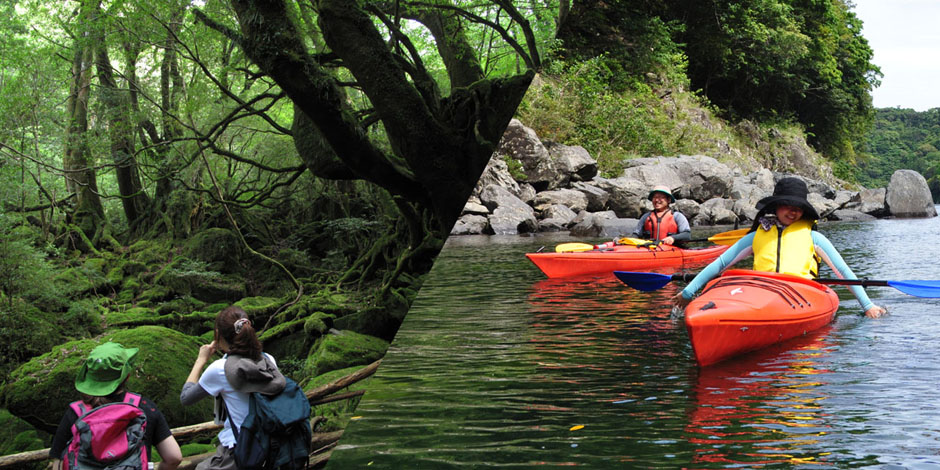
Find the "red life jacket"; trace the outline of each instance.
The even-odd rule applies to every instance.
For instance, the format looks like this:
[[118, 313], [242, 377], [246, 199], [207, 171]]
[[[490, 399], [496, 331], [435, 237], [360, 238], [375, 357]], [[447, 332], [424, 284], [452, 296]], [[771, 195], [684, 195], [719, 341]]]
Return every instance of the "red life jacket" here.
[[670, 234], [675, 234], [679, 231], [678, 226], [673, 216], [673, 210], [667, 210], [661, 217], [657, 217], [655, 211], [652, 211], [646, 220], [643, 227], [644, 232], [648, 233], [651, 240], [658, 241], [670, 236]]

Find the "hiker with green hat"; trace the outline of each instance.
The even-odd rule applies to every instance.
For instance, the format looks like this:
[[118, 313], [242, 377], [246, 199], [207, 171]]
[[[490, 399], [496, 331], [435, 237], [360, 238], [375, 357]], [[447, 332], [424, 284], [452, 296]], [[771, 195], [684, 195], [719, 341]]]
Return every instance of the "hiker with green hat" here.
[[[144, 425], [140, 427], [144, 433], [142, 443], [146, 452], [146, 462], [150, 462], [151, 446], [155, 446], [162, 461], [157, 470], [174, 470], [182, 460], [182, 453], [165, 418], [153, 402], [139, 395], [127, 391], [127, 379], [134, 370], [139, 348], [126, 348], [116, 342], [107, 342], [94, 348], [89, 354], [78, 371], [74, 383], [81, 399], [70, 404], [58, 426], [51, 445], [49, 455], [53, 460], [53, 469], [60, 469], [63, 465], [70, 470], [76, 464], [70, 455], [80, 444], [76, 441], [81, 434], [74, 425], [81, 420], [91, 421], [90, 417], [107, 405], [118, 403], [139, 408], [138, 414], [142, 414]], [[127, 421], [119, 424], [127, 427]]]
[[653, 210], [641, 216], [633, 233], [634, 237], [641, 238], [668, 245], [673, 245], [679, 242], [691, 239], [691, 229], [687, 218], [680, 212], [671, 210], [670, 204], [675, 202], [675, 198], [672, 194], [669, 187], [662, 185], [657, 185], [649, 193], [647, 199], [653, 203]]

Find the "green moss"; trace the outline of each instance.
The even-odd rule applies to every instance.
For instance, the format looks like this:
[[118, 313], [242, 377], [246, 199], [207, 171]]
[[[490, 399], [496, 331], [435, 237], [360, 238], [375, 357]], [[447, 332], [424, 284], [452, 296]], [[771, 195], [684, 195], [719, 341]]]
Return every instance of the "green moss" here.
[[285, 303], [282, 298], [274, 297], [244, 297], [233, 304], [242, 308], [248, 314], [249, 318], [267, 317], [274, 313], [279, 307]]
[[[306, 380], [303, 385], [303, 389], [307, 392], [316, 388], [330, 383], [336, 380], [354, 373], [361, 369], [364, 367], [358, 365], [345, 368], [333, 370]], [[363, 384], [364, 380], [350, 386], [349, 389], [352, 390], [363, 388], [360, 384]]]
[[14, 416], [8, 411], [4, 409], [0, 409], [0, 455], [5, 455], [33, 450], [38, 450], [44, 448], [43, 440], [37, 431], [26, 422]]
[[162, 302], [164, 300], [172, 297], [175, 292], [166, 286], [156, 285], [142, 291], [137, 297], [138, 303], [146, 303], [150, 305]]
[[186, 297], [175, 299], [162, 303], [157, 310], [160, 315], [175, 314], [187, 315], [205, 307], [205, 303], [198, 300], [190, 296], [186, 296]]
[[306, 335], [311, 336], [318, 336], [327, 332], [329, 328], [328, 321], [332, 323], [334, 316], [321, 312], [316, 312], [305, 319], [303, 328]]
[[239, 260], [243, 251], [243, 247], [237, 235], [229, 229], [217, 228], [211, 228], [199, 232], [189, 239], [182, 249], [183, 256], [207, 263], [209, 269], [223, 273], [230, 273], [239, 271]]
[[110, 331], [96, 338], [72, 341], [55, 347], [49, 352], [32, 359], [12, 372], [0, 395], [10, 412], [40, 429], [51, 432], [57, 425], [68, 404], [79, 396], [74, 389], [74, 378], [88, 353], [96, 346], [107, 341], [115, 341], [127, 347], [140, 347], [135, 369], [128, 381], [128, 388], [149, 398], [158, 405], [172, 427], [209, 421], [212, 415], [211, 400], [189, 407], [183, 407], [179, 402], [179, 392], [197, 354], [200, 343], [197, 339], [167, 328], [152, 326], [144, 326], [131, 329]]
[[64, 292], [79, 293], [92, 291], [99, 286], [103, 286], [106, 281], [105, 277], [101, 274], [93, 271], [89, 272], [81, 268], [68, 268], [56, 274], [52, 281], [63, 286]]
[[105, 309], [100, 306], [95, 298], [89, 299], [81, 299], [73, 302], [69, 305], [68, 309], [61, 319], [61, 323], [65, 325], [69, 325], [72, 332], [77, 330], [90, 335], [101, 334], [102, 325], [105, 320], [104, 315]]
[[383, 357], [389, 343], [379, 338], [350, 331], [344, 331], [339, 334], [332, 334], [324, 336], [313, 352], [309, 355], [305, 371], [305, 375], [317, 376], [330, 371], [358, 365], [366, 365]]
[[132, 307], [125, 310], [114, 311], [110, 311], [105, 314], [105, 321], [108, 325], [115, 326], [130, 323], [137, 323], [158, 318], [159, 316], [156, 311], [150, 308], [140, 307]]
[[[130, 246], [128, 250], [129, 256], [142, 266], [162, 265], [172, 260], [175, 252], [170, 240], [164, 239], [145, 239], [137, 242]], [[125, 266], [125, 273], [132, 273], [127, 268]]]
[[180, 446], [183, 456], [186, 457], [208, 453], [214, 452], [216, 449], [216, 445], [210, 444], [191, 443]]
[[106, 275], [107, 282], [113, 286], [119, 286], [123, 285], [124, 281], [124, 273], [122, 267], [115, 267], [110, 269]]
[[[327, 432], [345, 429], [351, 419], [355, 414], [355, 410], [361, 398], [356, 398], [318, 405], [313, 407], [313, 413], [318, 416], [325, 417], [326, 421], [321, 424], [317, 430], [321, 432]], [[362, 366], [354, 366], [346, 368], [334, 370], [315, 377], [306, 381], [303, 386], [305, 391], [309, 391], [361, 370]], [[352, 384], [336, 393], [369, 389], [369, 378]]]

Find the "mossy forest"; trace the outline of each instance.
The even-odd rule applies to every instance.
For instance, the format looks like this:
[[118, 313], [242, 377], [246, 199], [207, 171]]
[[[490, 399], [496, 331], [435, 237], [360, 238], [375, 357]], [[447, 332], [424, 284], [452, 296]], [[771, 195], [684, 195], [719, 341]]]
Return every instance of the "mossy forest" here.
[[[173, 428], [212, 420], [211, 404], [183, 409], [177, 396], [201, 344], [211, 341], [215, 314], [234, 303], [248, 311], [265, 347], [286, 374], [309, 390], [360, 370], [383, 356], [510, 119], [518, 116], [545, 138], [587, 148], [611, 175], [625, 158], [698, 153], [730, 159], [743, 155], [760, 165], [786, 170], [772, 143], [771, 130], [804, 136], [845, 184], [877, 184], [902, 165], [919, 165], [937, 195], [940, 136], [938, 114], [872, 109], [870, 92], [881, 77], [858, 20], [843, 0], [655, 1], [540, 1], [154, 0], [146, 2], [111, 0], [13, 0], [0, 3], [0, 406], [0, 455], [44, 449], [74, 393], [73, 380], [80, 363], [93, 347], [109, 339], [142, 350], [129, 387], [155, 400]], [[315, 433], [339, 432], [352, 416], [357, 397], [314, 407]], [[213, 450], [211, 434], [181, 441], [188, 456]], [[695, 119], [703, 112], [726, 123], [718, 130]], [[741, 152], [720, 154], [728, 144]]]

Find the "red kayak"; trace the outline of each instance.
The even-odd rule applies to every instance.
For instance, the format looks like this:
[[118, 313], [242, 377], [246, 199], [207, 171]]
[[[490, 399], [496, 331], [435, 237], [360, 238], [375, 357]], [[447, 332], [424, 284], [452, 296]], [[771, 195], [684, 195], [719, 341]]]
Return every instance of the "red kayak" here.
[[551, 278], [591, 274], [608, 274], [614, 271], [632, 271], [663, 267], [688, 267], [707, 263], [716, 258], [730, 247], [726, 245], [716, 245], [703, 248], [680, 248], [668, 245], [660, 245], [656, 247], [640, 247], [632, 245], [617, 245], [612, 248], [579, 252], [563, 252], [526, 253], [526, 257], [536, 265], [547, 277]]
[[838, 295], [828, 287], [808, 279], [786, 274], [760, 272], [748, 270], [728, 270], [719, 277], [709, 282], [698, 297], [688, 304], [685, 310], [685, 322], [697, 362], [703, 367], [746, 352], [755, 350], [809, 333], [830, 323], [833, 319], [839, 305]]

